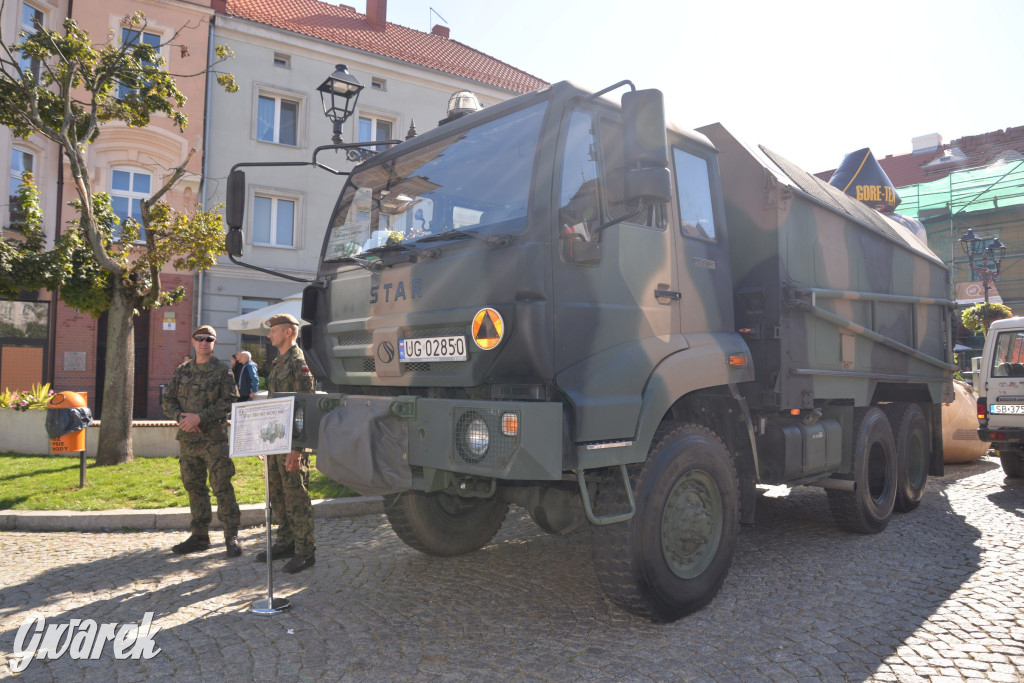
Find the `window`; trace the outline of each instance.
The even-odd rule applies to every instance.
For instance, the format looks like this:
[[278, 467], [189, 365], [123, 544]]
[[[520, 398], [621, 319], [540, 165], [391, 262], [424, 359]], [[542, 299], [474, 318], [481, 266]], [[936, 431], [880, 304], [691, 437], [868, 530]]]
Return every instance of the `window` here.
[[[123, 27], [121, 37], [122, 43], [131, 45], [135, 45], [141, 42], [152, 47], [159, 52], [161, 40], [160, 36], [156, 34], [148, 32], [141, 32], [131, 28]], [[135, 92], [137, 88], [121, 83], [118, 87], [118, 99], [124, 99]], [[144, 62], [144, 66], [152, 66], [153, 62]]]
[[[392, 134], [394, 123], [393, 121], [372, 116], [360, 116], [358, 122], [358, 142], [366, 142], [388, 140], [392, 139]], [[383, 146], [377, 146], [377, 150], [384, 150]]]
[[[34, 33], [43, 26], [43, 15], [42, 11], [25, 2], [22, 7], [22, 13], [20, 29], [23, 37]], [[34, 80], [38, 80], [40, 71], [40, 64], [38, 59], [30, 58], [24, 55], [19, 55], [19, 66], [23, 72], [27, 72], [32, 74]]]
[[678, 149], [674, 149], [675, 171], [682, 231], [684, 235], [710, 240], [716, 239], [716, 232], [713, 213], [708, 164], [706, 160]]
[[151, 176], [147, 173], [124, 169], [114, 169], [112, 173], [111, 188], [111, 203], [114, 212], [120, 220], [120, 227], [114, 235], [118, 238], [129, 217], [140, 224], [139, 240], [145, 240], [145, 234], [141, 227], [142, 220], [141, 207], [141, 200], [148, 198], [151, 192]]
[[278, 67], [285, 68], [290, 68], [290, 56], [286, 54], [280, 53], [275, 53], [273, 59], [273, 64]]
[[299, 103], [279, 97], [266, 95], [260, 95], [258, 99], [257, 112], [257, 131], [256, 136], [258, 140], [293, 146], [297, 145], [297, 137]]
[[255, 195], [253, 206], [253, 244], [266, 246], [293, 247], [295, 237], [294, 232], [296, 204], [295, 200], [269, 196]]
[[20, 206], [18, 194], [22, 181], [22, 174], [27, 171], [32, 173], [34, 166], [34, 155], [18, 148], [12, 148], [9, 187], [9, 218], [11, 227], [16, 227], [18, 223], [25, 218]]
[[386, 79], [375, 77], [371, 78], [371, 89], [385, 91], [387, 83]]

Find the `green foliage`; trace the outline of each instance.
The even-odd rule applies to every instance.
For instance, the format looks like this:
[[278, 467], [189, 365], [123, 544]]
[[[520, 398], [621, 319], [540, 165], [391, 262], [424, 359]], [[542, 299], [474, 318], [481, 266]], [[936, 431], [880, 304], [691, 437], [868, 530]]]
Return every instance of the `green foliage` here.
[[29, 391], [21, 391], [4, 389], [0, 394], [0, 409], [12, 409], [20, 411], [47, 409], [51, 398], [54, 394], [49, 383], [44, 384], [34, 383]]
[[[69, 19], [63, 23], [63, 32], [41, 28], [12, 45], [0, 46], [0, 94], [6, 106], [0, 107], [0, 122], [21, 138], [37, 133], [57, 142], [70, 163], [79, 198], [71, 204], [78, 213], [50, 250], [46, 250], [39, 196], [30, 174], [25, 173], [19, 196], [23, 215], [15, 227], [22, 235], [5, 239], [0, 244], [0, 298], [15, 298], [19, 289], [58, 289], [65, 304], [96, 317], [108, 310], [116, 289], [126, 294], [134, 310], [166, 305], [180, 300], [185, 293], [180, 287], [166, 293], [161, 289], [160, 272], [167, 263], [182, 271], [200, 271], [209, 268], [223, 252], [223, 225], [219, 214], [199, 209], [188, 215], [173, 210], [161, 197], [183, 176], [190, 156], [141, 208], [146, 240], [140, 244], [141, 226], [130, 220], [122, 226], [113, 212], [108, 194], [91, 192], [85, 146], [96, 139], [104, 122], [119, 121], [131, 127], [145, 127], [154, 114], [166, 115], [181, 131], [188, 124], [183, 97], [157, 48], [143, 42], [113, 40], [93, 46], [89, 35]], [[124, 25], [141, 34], [148, 24], [145, 15], [137, 11], [124, 19]], [[20, 56], [34, 58], [40, 65], [39, 78], [21, 70]], [[231, 74], [219, 74], [218, 80], [230, 93], [239, 90]], [[233, 56], [230, 48], [218, 45], [213, 66]], [[129, 89], [123, 98], [118, 97], [121, 85]]]
[[986, 304], [982, 302], [966, 308], [962, 312], [961, 317], [964, 327], [974, 334], [981, 332], [986, 333], [989, 326], [994, 321], [1012, 317], [1012, 310], [1004, 304], [990, 303]]
[[[182, 486], [177, 458], [137, 458], [131, 462], [112, 466], [96, 466], [91, 459], [87, 462], [86, 488], [79, 489], [80, 463], [78, 456], [40, 455], [36, 456], [7, 452], [0, 454], [0, 509], [39, 510], [85, 510], [146, 509], [189, 506], [188, 497]], [[265, 499], [264, 466], [257, 458], [238, 458], [233, 461], [237, 470], [232, 480], [238, 504], [262, 503]], [[310, 497], [315, 499], [356, 496], [351, 490], [327, 478], [311, 466], [309, 488]]]

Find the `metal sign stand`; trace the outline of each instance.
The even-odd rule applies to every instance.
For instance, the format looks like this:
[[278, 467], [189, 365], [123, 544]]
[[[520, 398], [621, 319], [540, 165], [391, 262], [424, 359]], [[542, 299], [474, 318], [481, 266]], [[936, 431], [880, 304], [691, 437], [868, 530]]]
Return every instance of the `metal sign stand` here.
[[270, 454], [264, 457], [265, 469], [265, 509], [266, 531], [265, 545], [267, 561], [267, 598], [254, 600], [250, 606], [250, 612], [257, 614], [276, 614], [291, 608], [291, 602], [285, 598], [274, 598], [273, 591], [273, 559], [271, 549], [271, 532], [272, 512], [270, 503], [269, 480]]

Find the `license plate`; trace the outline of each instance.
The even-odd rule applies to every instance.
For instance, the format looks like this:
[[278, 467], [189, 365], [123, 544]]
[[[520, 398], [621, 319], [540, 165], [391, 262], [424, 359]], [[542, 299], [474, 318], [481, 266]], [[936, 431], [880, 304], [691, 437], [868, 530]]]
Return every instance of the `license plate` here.
[[1024, 414], [1024, 405], [1020, 404], [1015, 405], [1007, 404], [990, 404], [990, 414]]
[[467, 361], [466, 341], [464, 336], [447, 336], [399, 340], [399, 362], [459, 361]]

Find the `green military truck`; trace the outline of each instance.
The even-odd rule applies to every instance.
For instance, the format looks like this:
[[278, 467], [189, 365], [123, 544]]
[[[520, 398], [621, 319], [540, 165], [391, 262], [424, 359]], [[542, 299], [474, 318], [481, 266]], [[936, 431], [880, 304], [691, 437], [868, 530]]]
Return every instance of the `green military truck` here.
[[[316, 449], [318, 469], [361, 492], [383, 494], [388, 518], [400, 539], [422, 552], [445, 557], [473, 551], [491, 540], [515, 502], [546, 532], [562, 534], [590, 526], [595, 570], [607, 597], [629, 611], [659, 621], [672, 621], [709, 603], [728, 573], [741, 523], [753, 523], [758, 484], [823, 486], [837, 525], [857, 533], [884, 530], [893, 511], [917, 507], [929, 474], [942, 474], [940, 403], [952, 400], [949, 280], [945, 265], [902, 226], [837, 191], [769, 151], [746, 149], [718, 124], [693, 132], [666, 125], [661, 92], [636, 89], [627, 81], [593, 94], [565, 81], [473, 113], [375, 155], [348, 174], [326, 233], [317, 278], [303, 292], [301, 345], [326, 394], [297, 396], [294, 446]], [[244, 176], [229, 182], [229, 253], [240, 256]], [[620, 105], [608, 96], [623, 89]]]

